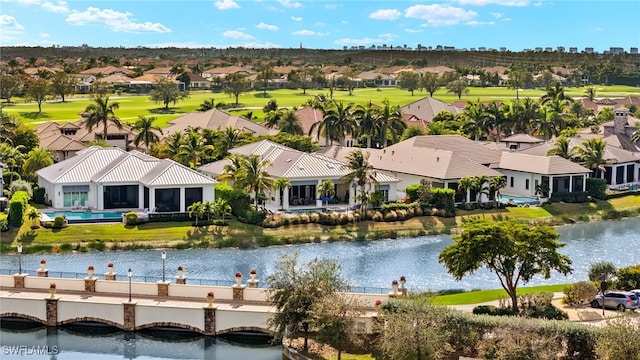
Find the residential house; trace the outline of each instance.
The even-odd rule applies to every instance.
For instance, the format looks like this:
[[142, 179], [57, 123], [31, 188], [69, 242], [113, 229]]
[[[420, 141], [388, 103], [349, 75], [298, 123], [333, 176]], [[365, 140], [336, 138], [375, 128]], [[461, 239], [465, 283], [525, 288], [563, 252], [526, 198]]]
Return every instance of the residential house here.
[[508, 150], [523, 150], [543, 143], [547, 140], [542, 139], [526, 134], [513, 134], [513, 135], [500, 139], [500, 143]]
[[45, 188], [45, 198], [51, 201], [53, 207], [61, 209], [85, 208], [98, 210], [115, 209], [123, 210], [138, 209], [148, 209], [152, 212], [185, 212], [188, 207], [195, 202], [213, 201], [215, 180], [169, 159], [160, 159], [135, 151], [127, 152], [116, 147], [104, 148], [94, 146], [79, 152], [73, 157], [37, 171], [39, 186]]
[[396, 76], [382, 73], [377, 71], [366, 71], [358, 74], [357, 77], [361, 79], [365, 84], [371, 84], [378, 87], [393, 87], [397, 86]]
[[[79, 145], [67, 139], [73, 140], [83, 144], [86, 146], [91, 142], [104, 138], [104, 129], [102, 125], [99, 125], [90, 130], [85, 127], [85, 122], [88, 114], [83, 113], [83, 119], [73, 122], [64, 123], [46, 122], [36, 127], [35, 131], [40, 139], [42, 144], [48, 144], [52, 145], [51, 151], [64, 153], [59, 153], [58, 159], [63, 160], [75, 154], [72, 152], [80, 150]], [[133, 141], [137, 133], [128, 126], [123, 124], [121, 128], [110, 122], [107, 127], [107, 138], [104, 140], [109, 144], [127, 151], [135, 148]], [[66, 138], [60, 138], [59, 135], [64, 135]], [[68, 151], [65, 155], [64, 151]], [[48, 147], [42, 146], [48, 149]]]
[[[597, 176], [605, 179], [608, 185], [613, 187], [625, 186], [639, 182], [640, 173], [640, 152], [635, 152], [607, 144], [604, 151], [603, 158], [606, 162], [603, 166], [606, 171], [600, 172], [592, 171], [592, 176]], [[549, 151], [555, 147], [555, 141], [549, 141], [537, 146], [521, 151], [521, 153], [541, 156], [545, 156]], [[569, 148], [583, 147], [582, 143], [587, 140], [581, 138], [569, 137]]]
[[628, 115], [628, 109], [624, 108], [616, 108], [614, 111], [614, 119], [605, 123], [587, 128], [578, 131], [578, 136], [584, 139], [601, 138], [609, 145], [617, 147], [634, 152], [640, 151], [639, 146], [631, 140], [631, 135], [636, 131], [640, 125], [640, 119]]
[[452, 105], [436, 99], [432, 97], [424, 97], [424, 98], [417, 100], [400, 108], [403, 114], [408, 114], [413, 115], [417, 118], [426, 122], [430, 123], [437, 114], [441, 111], [447, 111], [453, 113], [454, 115], [462, 112], [463, 110]]
[[182, 132], [189, 128], [194, 129], [199, 128], [203, 129], [207, 128], [216, 130], [225, 129], [229, 127], [253, 134], [257, 136], [262, 135], [274, 135], [279, 132], [274, 129], [270, 129], [239, 116], [229, 114], [221, 110], [215, 108], [204, 112], [194, 112], [186, 114], [168, 122], [168, 127], [164, 129], [161, 138], [165, 138], [175, 132]]
[[[229, 153], [248, 156], [256, 155], [270, 164], [265, 169], [273, 179], [285, 178], [290, 180], [291, 186], [284, 190], [281, 197], [279, 189], [275, 189], [267, 194], [266, 208], [273, 210], [279, 210], [281, 202], [284, 209], [296, 208], [322, 208], [324, 204], [318, 193], [319, 185], [326, 180], [331, 180], [335, 185], [335, 196], [330, 199], [324, 199], [334, 206], [347, 205], [351, 207], [357, 204], [361, 189], [354, 183], [349, 183], [343, 178], [352, 172], [345, 162], [325, 156], [319, 153], [308, 154], [267, 140], [257, 142], [232, 149]], [[396, 201], [396, 184], [400, 180], [382, 171], [376, 171], [375, 175], [378, 185], [370, 184], [365, 191], [382, 193], [386, 201]], [[222, 160], [201, 166], [198, 170], [215, 178], [224, 172], [225, 165], [229, 164], [230, 160]]]
[[506, 177], [507, 185], [501, 192], [505, 194], [529, 197], [534, 197], [538, 195], [537, 190], [539, 185], [545, 186], [549, 191], [549, 196], [554, 193], [586, 191], [586, 180], [592, 171], [578, 164], [558, 156], [534, 155], [517, 152], [504, 151], [501, 156], [500, 161], [494, 168]]

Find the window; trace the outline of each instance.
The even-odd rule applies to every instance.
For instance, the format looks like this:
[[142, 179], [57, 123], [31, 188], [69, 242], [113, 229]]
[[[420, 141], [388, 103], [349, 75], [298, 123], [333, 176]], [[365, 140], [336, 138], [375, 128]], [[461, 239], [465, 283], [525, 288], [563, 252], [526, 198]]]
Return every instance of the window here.
[[514, 187], [514, 177], [510, 177], [510, 187]]
[[525, 179], [525, 189], [529, 190], [530, 185], [530, 181], [529, 179]]

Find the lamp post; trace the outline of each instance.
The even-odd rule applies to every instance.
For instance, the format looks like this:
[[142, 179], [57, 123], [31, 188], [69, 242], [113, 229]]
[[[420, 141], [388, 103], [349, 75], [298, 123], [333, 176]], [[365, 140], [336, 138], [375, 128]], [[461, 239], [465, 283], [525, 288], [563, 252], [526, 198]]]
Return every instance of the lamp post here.
[[21, 243], [18, 243], [17, 247], [19, 258], [19, 273], [17, 274], [21, 275], [22, 273], [22, 263], [21, 256], [23, 248]]
[[161, 255], [162, 259], [162, 281], [164, 284], [165, 280], [165, 266], [166, 254], [167, 256], [166, 251], [162, 251]]
[[131, 293], [131, 282], [132, 276], [133, 274], [131, 269], [129, 268], [128, 272], [129, 286], [129, 302], [133, 301], [132, 300]]

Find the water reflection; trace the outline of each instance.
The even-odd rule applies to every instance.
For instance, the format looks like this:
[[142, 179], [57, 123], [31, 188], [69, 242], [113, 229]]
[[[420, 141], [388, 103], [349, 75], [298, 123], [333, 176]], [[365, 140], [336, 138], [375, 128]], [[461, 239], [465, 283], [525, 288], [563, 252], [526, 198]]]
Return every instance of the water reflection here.
[[147, 331], [135, 333], [121, 331], [117, 329], [105, 327], [69, 326], [62, 328], [49, 328], [22, 322], [3, 321], [0, 336], [0, 342], [3, 352], [0, 358], [5, 359], [91, 359], [99, 360], [118, 359], [172, 360], [193, 359], [234, 359], [280, 360], [282, 356], [281, 346], [270, 346], [263, 341], [259, 344], [248, 342], [228, 341], [222, 338], [206, 337], [183, 331]]
[[[253, 268], [257, 269], [259, 280], [263, 283], [266, 276], [274, 271], [275, 266], [282, 254], [298, 252], [302, 262], [323, 258], [336, 260], [341, 266], [343, 275], [352, 285], [382, 288], [388, 291], [391, 281], [404, 274], [408, 280], [407, 286], [412, 289], [484, 289], [501, 287], [494, 274], [483, 269], [460, 281], [456, 281], [437, 260], [441, 250], [452, 242], [451, 236], [439, 235], [404, 239], [352, 242], [340, 242], [283, 246], [243, 250], [235, 249], [203, 249], [167, 251], [167, 276], [170, 280], [177, 275], [177, 265], [185, 266], [188, 278], [222, 279], [231, 282], [236, 271], [246, 274]], [[561, 283], [585, 280], [589, 266], [598, 261], [609, 261], [619, 267], [637, 264], [640, 259], [640, 241], [636, 233], [640, 226], [640, 218], [618, 221], [604, 221], [559, 227], [560, 241], [567, 245], [559, 251], [569, 256], [573, 262], [574, 273], [566, 277], [554, 272], [548, 281], [536, 276], [529, 285]], [[83, 272], [90, 264], [96, 266], [96, 275], [101, 276], [106, 270], [106, 264], [113, 261], [116, 270], [123, 276], [127, 268], [132, 268], [135, 275], [160, 276], [162, 265], [160, 250], [91, 253], [34, 255], [23, 255], [23, 268], [34, 274], [42, 257], [47, 258], [47, 267], [52, 271], [66, 271]], [[2, 268], [18, 270], [17, 256], [1, 255]]]

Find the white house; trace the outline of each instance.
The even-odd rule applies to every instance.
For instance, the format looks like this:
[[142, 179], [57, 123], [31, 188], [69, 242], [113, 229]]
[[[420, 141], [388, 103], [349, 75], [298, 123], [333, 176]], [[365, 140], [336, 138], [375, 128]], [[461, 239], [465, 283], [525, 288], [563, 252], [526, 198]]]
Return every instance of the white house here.
[[[294, 207], [301, 208], [320, 208], [324, 205], [318, 190], [321, 183], [326, 180], [332, 181], [335, 185], [335, 196], [329, 200], [325, 198], [331, 205], [340, 206], [341, 204], [353, 206], [358, 202], [360, 189], [353, 183], [349, 183], [343, 178], [351, 172], [345, 162], [316, 153], [310, 154], [303, 152], [266, 140], [257, 142], [232, 149], [229, 153], [248, 156], [256, 155], [270, 164], [265, 169], [273, 179], [286, 178], [290, 180], [291, 186], [284, 190], [281, 198], [279, 188], [267, 195], [266, 207], [275, 210], [280, 209], [281, 199], [284, 210]], [[365, 191], [382, 193], [386, 201], [396, 201], [396, 184], [401, 180], [381, 171], [376, 171], [374, 175], [378, 184], [369, 186]], [[201, 166], [198, 170], [215, 178], [224, 172], [224, 166], [229, 164], [229, 160], [222, 160]]]
[[118, 147], [104, 148], [94, 146], [79, 152], [73, 157], [37, 171], [39, 186], [46, 189], [45, 195], [54, 208], [67, 209], [82, 208], [99, 210], [112, 209], [149, 209], [153, 212], [185, 212], [188, 206], [195, 202], [213, 201], [215, 180], [169, 159], [159, 159], [136, 151], [126, 152]]
[[585, 191], [586, 187], [586, 179], [592, 171], [582, 166], [571, 161], [558, 156], [545, 156], [503, 151], [499, 164], [495, 168], [506, 176], [506, 187], [500, 191], [505, 194], [530, 197], [536, 196], [536, 188], [541, 184], [545, 184], [549, 190], [549, 196], [556, 192], [578, 192]]

